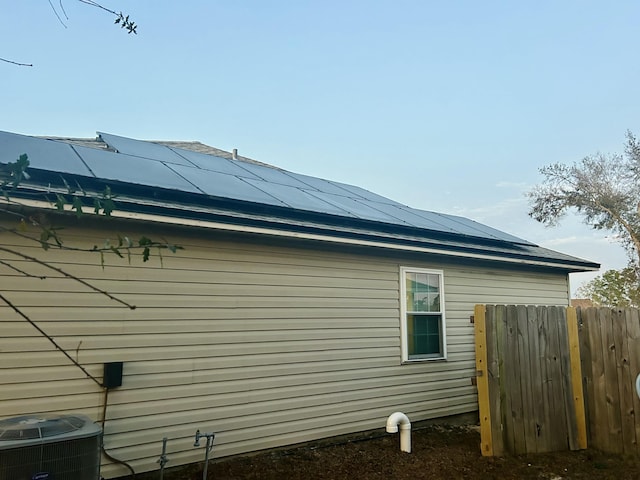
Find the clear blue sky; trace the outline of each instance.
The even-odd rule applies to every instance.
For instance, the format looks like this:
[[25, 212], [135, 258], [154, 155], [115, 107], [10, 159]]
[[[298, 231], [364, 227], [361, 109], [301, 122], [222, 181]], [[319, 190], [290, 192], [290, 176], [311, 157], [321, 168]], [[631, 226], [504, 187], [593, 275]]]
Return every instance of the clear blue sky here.
[[[226, 1], [104, 0], [103, 5], [127, 13], [139, 24], [137, 37], [114, 27], [111, 15], [74, 0], [64, 0], [66, 29], [45, 0], [4, 2], [0, 57], [34, 64], [33, 69], [0, 63], [0, 130], [26, 134], [93, 137], [98, 130], [140, 139], [196, 140], [301, 173], [355, 184], [417, 208], [463, 215], [556, 250], [602, 263], [604, 269], [623, 267], [627, 260], [622, 249], [570, 216], [560, 228], [548, 229], [528, 218], [525, 191], [541, 180], [537, 168], [553, 162], [572, 162], [594, 152], [621, 152], [627, 128], [638, 133], [640, 66], [638, 59], [640, 4], [636, 1], [450, 1]], [[571, 279], [574, 287], [592, 276], [580, 274]]]

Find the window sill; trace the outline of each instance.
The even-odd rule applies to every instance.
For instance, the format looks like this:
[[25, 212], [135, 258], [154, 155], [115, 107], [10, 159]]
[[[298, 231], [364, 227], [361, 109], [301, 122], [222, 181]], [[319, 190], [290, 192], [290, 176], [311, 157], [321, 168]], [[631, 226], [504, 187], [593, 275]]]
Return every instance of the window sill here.
[[432, 358], [428, 358], [414, 359], [403, 360], [400, 365], [407, 365], [419, 363], [430, 362], [443, 362], [447, 361], [447, 357], [436, 357]]

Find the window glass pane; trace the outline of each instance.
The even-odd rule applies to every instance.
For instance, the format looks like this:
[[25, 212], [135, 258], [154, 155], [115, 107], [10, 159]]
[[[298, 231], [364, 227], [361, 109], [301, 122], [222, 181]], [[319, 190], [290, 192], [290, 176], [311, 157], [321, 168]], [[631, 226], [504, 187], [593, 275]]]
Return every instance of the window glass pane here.
[[440, 328], [441, 322], [441, 315], [421, 315], [407, 314], [407, 329], [408, 351], [409, 359], [416, 358], [426, 358], [436, 356], [442, 355]]
[[409, 312], [440, 312], [440, 295], [439, 288], [440, 282], [438, 274], [407, 272], [405, 281], [406, 295], [406, 310]]
[[429, 295], [428, 300], [428, 311], [433, 312], [440, 312], [440, 301], [439, 288], [440, 282], [439, 275], [435, 274], [427, 274], [427, 282]]

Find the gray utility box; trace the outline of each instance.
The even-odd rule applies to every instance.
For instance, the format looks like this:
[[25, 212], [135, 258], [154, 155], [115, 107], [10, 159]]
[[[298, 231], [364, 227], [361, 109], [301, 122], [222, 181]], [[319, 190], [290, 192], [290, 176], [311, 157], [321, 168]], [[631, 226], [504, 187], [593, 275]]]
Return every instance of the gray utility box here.
[[102, 435], [102, 428], [85, 415], [72, 414], [68, 415], [28, 415], [0, 420], [0, 480], [98, 480], [100, 476], [100, 458]]

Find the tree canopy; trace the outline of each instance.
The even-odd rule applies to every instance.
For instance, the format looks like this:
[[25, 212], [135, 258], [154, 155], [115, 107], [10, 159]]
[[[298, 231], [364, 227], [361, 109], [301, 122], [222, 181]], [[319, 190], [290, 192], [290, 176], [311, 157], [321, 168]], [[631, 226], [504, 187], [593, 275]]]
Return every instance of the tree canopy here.
[[640, 291], [638, 282], [639, 281], [637, 268], [629, 267], [619, 270], [609, 270], [592, 280], [581, 286], [577, 292], [578, 297], [590, 299], [595, 305], [610, 307], [640, 307]]
[[585, 223], [598, 230], [607, 230], [613, 232], [618, 240], [626, 249], [633, 264], [637, 264], [640, 254], [640, 145], [634, 135], [628, 130], [623, 154], [610, 154], [596, 153], [570, 165], [556, 163], [543, 167], [540, 171], [544, 178], [542, 183], [536, 186], [528, 193], [531, 203], [530, 216], [536, 220], [551, 226], [556, 225], [568, 210], [573, 209], [582, 217]]

